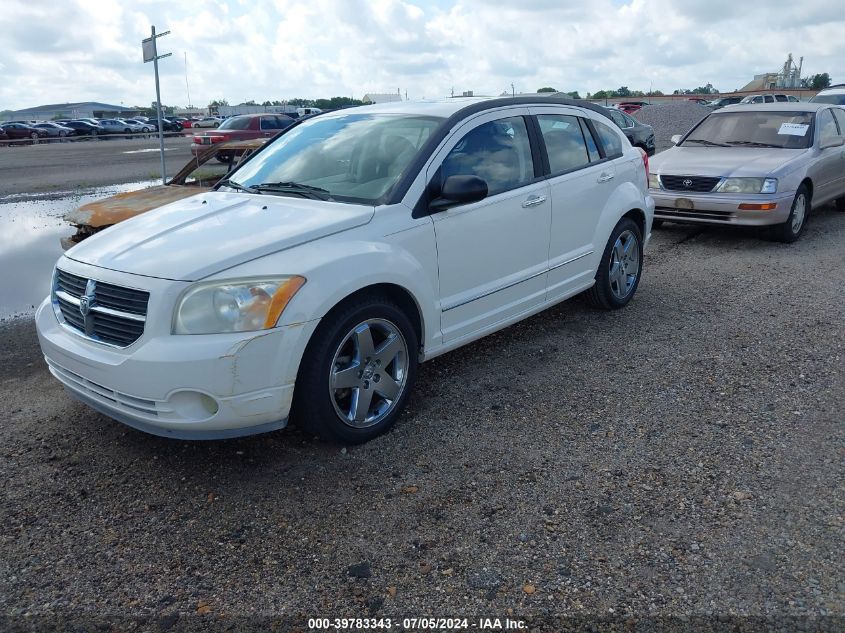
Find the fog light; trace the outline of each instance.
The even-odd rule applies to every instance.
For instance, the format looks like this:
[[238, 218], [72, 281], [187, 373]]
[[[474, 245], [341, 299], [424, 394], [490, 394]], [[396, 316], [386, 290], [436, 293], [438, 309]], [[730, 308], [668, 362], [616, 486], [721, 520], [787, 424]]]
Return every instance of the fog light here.
[[178, 416], [185, 420], [196, 421], [204, 420], [212, 417], [219, 411], [219, 404], [214, 398], [204, 393], [195, 391], [180, 391], [171, 395], [167, 402]]

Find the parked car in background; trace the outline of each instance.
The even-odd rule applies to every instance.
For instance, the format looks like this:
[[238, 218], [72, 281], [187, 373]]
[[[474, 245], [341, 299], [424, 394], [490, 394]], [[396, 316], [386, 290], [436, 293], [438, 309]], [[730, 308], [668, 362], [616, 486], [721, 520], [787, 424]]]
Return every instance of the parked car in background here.
[[218, 150], [224, 150], [229, 159], [227, 163], [211, 161], [219, 155], [216, 146], [190, 160], [166, 185], [158, 185], [135, 191], [120, 193], [102, 200], [87, 203], [65, 215], [64, 219], [76, 229], [75, 235], [61, 239], [62, 248], [66, 250], [89, 236], [113, 225], [151, 210], [190, 196], [207, 191], [237, 165], [265, 144], [267, 138], [224, 143]]
[[845, 106], [845, 84], [837, 84], [821, 91], [812, 98], [811, 97], [810, 102], [819, 103], [825, 103], [842, 106]]
[[719, 109], [728, 105], [738, 104], [743, 98], [739, 96], [730, 96], [728, 97], [721, 97], [709, 102], [707, 106], [714, 109]]
[[703, 98], [697, 97], [691, 97], [686, 100], [697, 103], [700, 105], [707, 105], [710, 103], [709, 100]]
[[615, 124], [620, 127], [632, 146], [639, 147], [645, 151], [651, 157], [655, 152], [655, 138], [652, 126], [641, 123], [626, 113], [616, 109], [608, 108], [608, 114]]
[[165, 132], [180, 132], [184, 129], [181, 123], [175, 120], [168, 118], [161, 118], [162, 130]]
[[12, 122], [8, 123], [0, 124], [9, 140], [16, 140], [29, 139], [36, 144], [39, 140], [48, 136], [48, 131], [28, 124]]
[[[249, 115], [238, 115], [225, 120], [215, 130], [194, 135], [191, 151], [195, 154], [205, 151], [210, 145], [233, 140], [242, 140], [258, 138], [269, 138], [284, 130], [295, 122], [293, 118], [280, 114], [251, 114]], [[221, 152], [220, 159], [225, 162], [228, 158], [225, 152]]]
[[171, 120], [177, 122], [185, 129], [191, 128], [193, 125], [193, 120], [183, 117], [171, 117]]
[[75, 129], [53, 122], [40, 122], [32, 126], [46, 131], [48, 137], [59, 138], [70, 136], [75, 134]]
[[780, 241], [793, 242], [801, 236], [811, 209], [835, 200], [839, 210], [845, 210], [845, 109], [822, 103], [773, 103], [737, 105], [710, 114], [683, 136], [673, 137], [674, 147], [657, 155], [651, 162], [650, 191], [656, 205], [655, 216], [657, 221], [666, 220], [724, 225], [767, 226]]
[[617, 109], [623, 112], [630, 114], [637, 112], [642, 109], [642, 106], [637, 105], [633, 104], [620, 104]]
[[9, 136], [6, 133], [4, 129], [0, 125], [0, 142], [7, 141], [9, 140]]
[[63, 124], [75, 130], [75, 134], [78, 136], [97, 136], [106, 133], [106, 130], [101, 126], [97, 124], [93, 124], [87, 121], [81, 120], [73, 120]]
[[741, 104], [755, 104], [780, 102], [782, 103], [791, 102], [795, 103], [801, 101], [796, 97], [791, 95], [779, 94], [764, 94], [760, 95], [749, 95], [743, 98], [738, 102]]
[[139, 119], [127, 119], [126, 122], [132, 124], [139, 126], [139, 131], [143, 133], [149, 133], [157, 130], [157, 126], [155, 124], [151, 125], [147, 122]]
[[132, 123], [125, 121], [114, 119], [105, 119], [100, 120], [99, 124], [107, 134], [129, 134], [142, 132], [144, 126], [140, 124]]
[[323, 114], [304, 120], [254, 154], [207, 193], [189, 197], [119, 224], [76, 245], [57, 261], [51, 292], [35, 314], [39, 341], [51, 373], [77, 398], [113, 418], [144, 431], [170, 437], [205, 439], [246, 435], [283, 428], [291, 414], [306, 431], [348, 444], [366, 441], [387, 430], [400, 415], [413, 389], [418, 363], [470, 343], [584, 291], [599, 308], [620, 309], [629, 303], [637, 290], [653, 212], [645, 153], [631, 146], [601, 108], [578, 101], [533, 96], [465, 101], [395, 102]]
[[214, 117], [210, 116], [208, 117], [203, 117], [198, 120], [194, 121], [192, 127], [197, 128], [216, 128], [222, 123], [223, 119], [219, 117]]

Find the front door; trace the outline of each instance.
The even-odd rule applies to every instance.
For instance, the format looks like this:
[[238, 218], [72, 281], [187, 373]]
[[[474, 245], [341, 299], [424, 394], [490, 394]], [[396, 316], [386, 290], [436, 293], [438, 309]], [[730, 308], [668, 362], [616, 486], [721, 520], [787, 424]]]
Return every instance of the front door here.
[[428, 182], [438, 178], [441, 183], [450, 175], [476, 175], [488, 183], [488, 196], [480, 201], [453, 207], [433, 215], [437, 246], [441, 308], [441, 324], [444, 342], [471, 335], [528, 311], [544, 301], [551, 212], [548, 183], [536, 175], [524, 108], [512, 108], [479, 116], [461, 126], [441, 149], [429, 169]]

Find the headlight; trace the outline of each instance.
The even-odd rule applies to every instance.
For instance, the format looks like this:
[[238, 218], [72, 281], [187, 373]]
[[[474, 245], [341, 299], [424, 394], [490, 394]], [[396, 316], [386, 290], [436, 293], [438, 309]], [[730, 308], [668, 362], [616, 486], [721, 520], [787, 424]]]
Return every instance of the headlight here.
[[658, 175], [650, 173], [648, 177], [648, 185], [650, 189], [659, 189], [661, 188]]
[[777, 189], [777, 180], [769, 178], [727, 178], [715, 191], [722, 193], [738, 193], [747, 194], [770, 193], [775, 193]]
[[196, 284], [183, 294], [177, 305], [172, 330], [174, 334], [208, 334], [255, 331], [274, 327], [285, 307], [306, 281], [302, 276], [285, 276], [281, 277], [242, 280], [220, 281]]

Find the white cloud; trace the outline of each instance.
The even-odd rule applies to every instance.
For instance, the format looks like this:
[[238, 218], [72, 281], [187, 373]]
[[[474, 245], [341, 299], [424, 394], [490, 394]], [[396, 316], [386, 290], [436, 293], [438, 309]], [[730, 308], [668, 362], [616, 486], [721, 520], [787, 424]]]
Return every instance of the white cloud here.
[[347, 95], [360, 98], [365, 92], [406, 91], [413, 98], [431, 98], [465, 90], [497, 95], [513, 84], [522, 92], [548, 85], [583, 93], [625, 85], [633, 89], [694, 87], [708, 82], [725, 91], [741, 87], [756, 73], [777, 71], [789, 51], [805, 57], [805, 74], [828, 71], [835, 80], [845, 81], [845, 19], [840, 0], [764, 0], [752, 6], [733, 0], [547, 0], [355, 0], [212, 0], [190, 4], [159, 0], [109, 1], [70, 0], [59, 4], [42, 0], [6, 0], [0, 19], [0, 77], [0, 109], [15, 109], [47, 103], [88, 100], [144, 105], [155, 99], [151, 65], [141, 63], [140, 40], [149, 35], [150, 24], [172, 33], [159, 40], [160, 51], [174, 54], [160, 63], [163, 102], [186, 106], [185, 52], [192, 102], [203, 106], [216, 97], [237, 101]]

